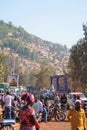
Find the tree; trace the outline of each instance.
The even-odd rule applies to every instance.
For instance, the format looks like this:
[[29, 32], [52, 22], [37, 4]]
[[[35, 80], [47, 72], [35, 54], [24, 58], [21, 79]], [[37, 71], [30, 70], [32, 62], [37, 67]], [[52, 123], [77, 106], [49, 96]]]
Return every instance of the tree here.
[[19, 85], [21, 85], [25, 86], [25, 87], [29, 85], [29, 74], [27, 73], [20, 73], [19, 76]]
[[74, 82], [74, 86], [76, 83], [76, 85], [75, 89], [77, 87], [81, 87], [79, 86], [80, 84], [82, 89], [83, 89], [84, 92], [87, 87], [87, 37], [85, 36], [86, 37], [78, 41], [76, 45], [72, 46], [71, 51], [71, 53], [68, 65], [69, 69], [69, 73], [71, 77], [73, 82]]
[[7, 67], [7, 56], [6, 56], [2, 53], [0, 53], [0, 82], [3, 82], [7, 80], [7, 76], [9, 72], [9, 67]]
[[43, 88], [50, 88], [50, 76], [54, 74], [54, 70], [52, 68], [48, 67], [41, 66], [41, 68], [40, 72], [36, 74], [36, 86]]
[[36, 82], [37, 78], [36, 80], [36, 74], [35, 70], [32, 70], [29, 75], [29, 85], [34, 86], [36, 86]]
[[8, 24], [10, 28], [13, 26], [11, 21], [10, 20]]

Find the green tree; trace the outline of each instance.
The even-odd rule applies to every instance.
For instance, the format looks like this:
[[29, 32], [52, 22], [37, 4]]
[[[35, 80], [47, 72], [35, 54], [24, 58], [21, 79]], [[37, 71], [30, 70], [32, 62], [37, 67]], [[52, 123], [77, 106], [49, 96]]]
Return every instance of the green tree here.
[[29, 85], [34, 86], [36, 86], [36, 74], [35, 70], [32, 70], [29, 75]]
[[83, 90], [84, 92], [86, 88], [87, 90], [87, 41], [86, 37], [82, 39], [78, 41], [76, 45], [74, 45], [71, 49], [71, 53], [68, 66], [69, 68], [69, 75], [71, 76], [72, 80], [74, 82], [74, 86], [76, 90], [76, 87], [81, 87]]
[[7, 80], [7, 76], [9, 72], [9, 67], [7, 65], [7, 56], [6, 56], [2, 53], [0, 53], [0, 82], [5, 82]]
[[25, 87], [29, 85], [29, 74], [27, 73], [20, 73], [19, 76], [19, 85], [21, 85], [25, 86]]
[[36, 80], [37, 78], [36, 82], [36, 86], [43, 88], [50, 88], [50, 76], [54, 74], [54, 69], [53, 68], [41, 66], [41, 69], [39, 73], [37, 74], [36, 75]]

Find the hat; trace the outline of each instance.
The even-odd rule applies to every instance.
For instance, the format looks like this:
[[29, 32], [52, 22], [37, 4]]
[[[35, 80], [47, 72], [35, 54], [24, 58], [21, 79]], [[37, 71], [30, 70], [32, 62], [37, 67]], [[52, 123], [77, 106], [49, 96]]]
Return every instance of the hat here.
[[81, 100], [77, 100], [76, 99], [75, 104], [77, 103], [80, 103], [81, 105]]
[[31, 93], [27, 92], [23, 94], [21, 98], [23, 100], [30, 104], [34, 103], [35, 100], [33, 95]]

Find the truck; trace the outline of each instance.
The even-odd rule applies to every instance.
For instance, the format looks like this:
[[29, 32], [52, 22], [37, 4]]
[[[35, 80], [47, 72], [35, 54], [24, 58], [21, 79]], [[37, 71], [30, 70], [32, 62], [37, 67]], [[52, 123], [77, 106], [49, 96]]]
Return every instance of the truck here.
[[60, 94], [60, 92], [67, 93], [68, 91], [67, 78], [65, 75], [58, 75], [54, 76], [51, 76], [50, 79], [50, 87], [51, 91], [59, 92]]
[[9, 87], [9, 83], [0, 83], [0, 90], [2, 90], [3, 88], [3, 90]]

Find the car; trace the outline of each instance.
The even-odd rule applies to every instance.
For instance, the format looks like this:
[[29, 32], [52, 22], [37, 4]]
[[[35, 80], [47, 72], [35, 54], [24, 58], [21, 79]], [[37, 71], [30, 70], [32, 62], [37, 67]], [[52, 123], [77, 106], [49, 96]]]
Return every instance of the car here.
[[72, 101], [73, 95], [79, 96], [82, 101], [87, 101], [87, 98], [84, 93], [80, 92], [70, 92], [68, 95], [68, 103], [71, 104], [72, 104]]
[[68, 95], [68, 97], [67, 102], [69, 106], [72, 105], [72, 101], [73, 95], [79, 96], [81, 100], [83, 109], [85, 110], [86, 115], [87, 117], [87, 98], [84, 93], [80, 92], [70, 92]]

